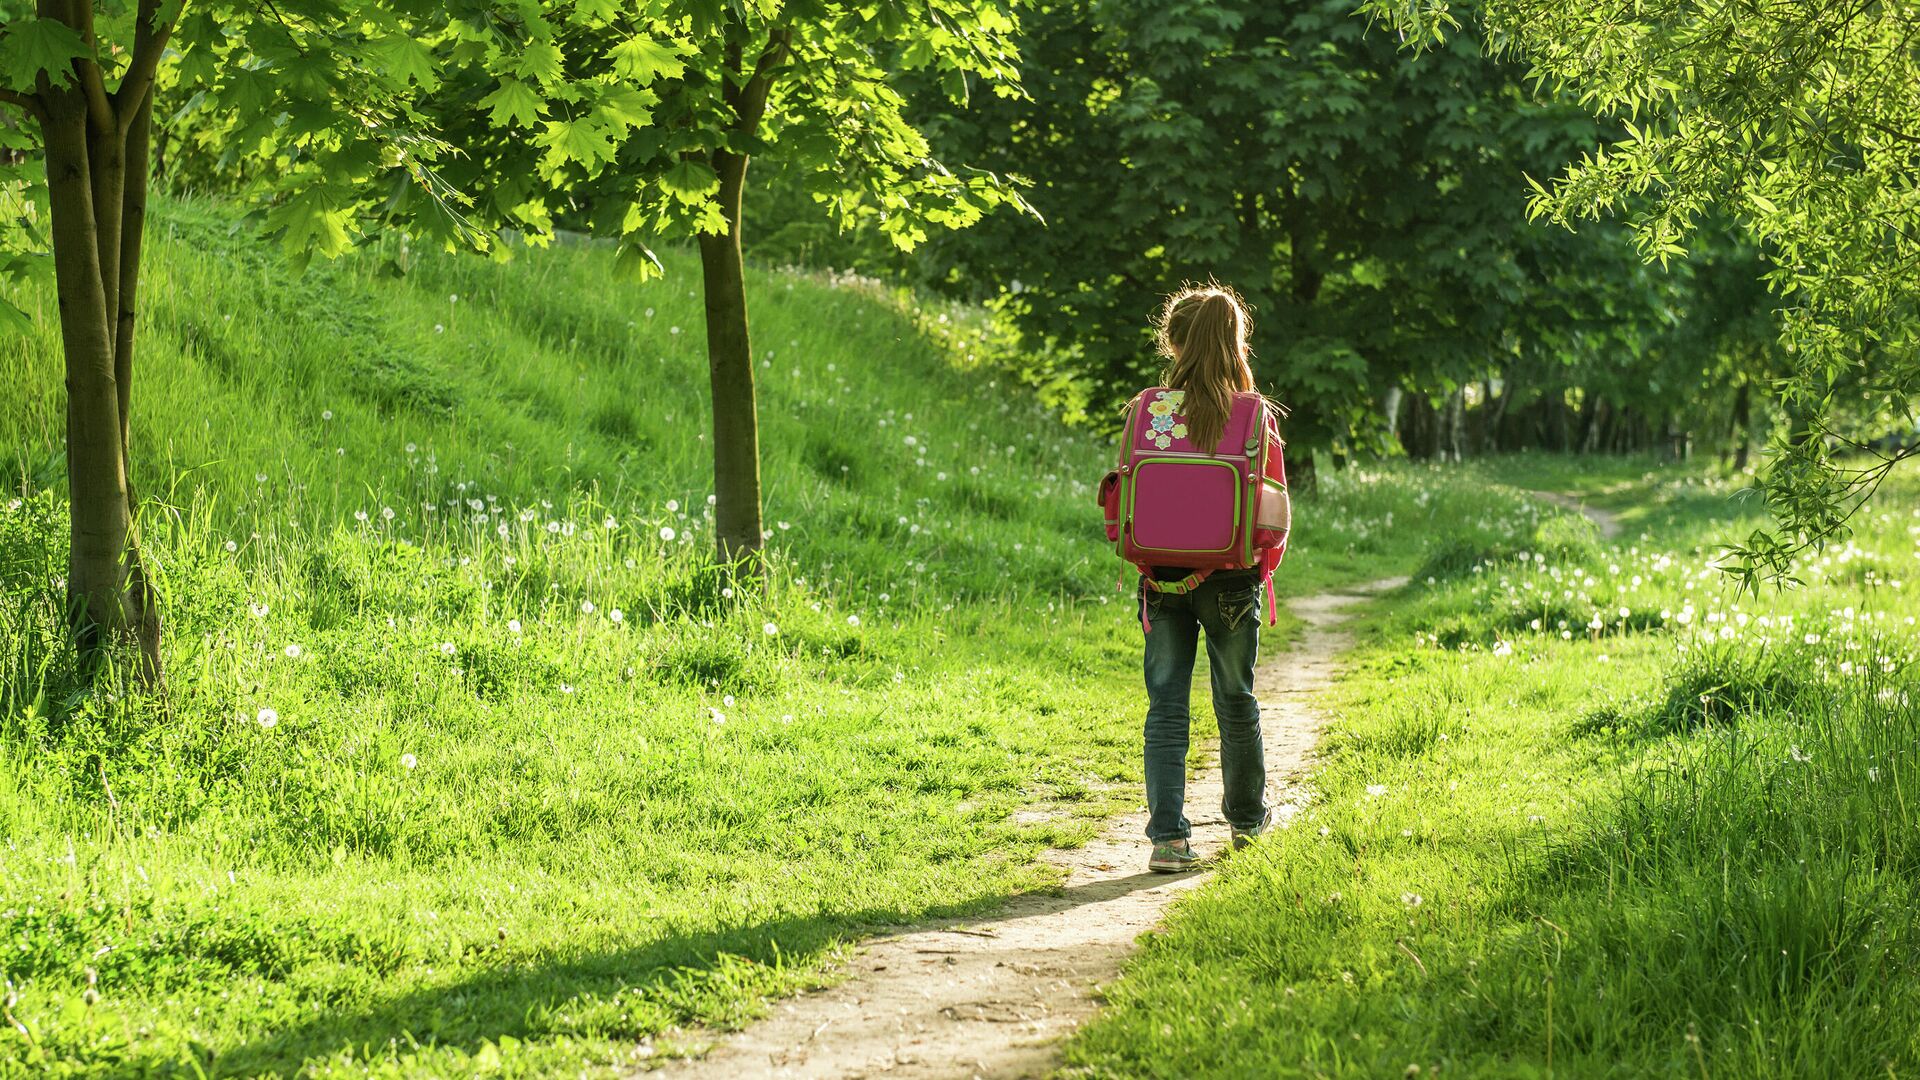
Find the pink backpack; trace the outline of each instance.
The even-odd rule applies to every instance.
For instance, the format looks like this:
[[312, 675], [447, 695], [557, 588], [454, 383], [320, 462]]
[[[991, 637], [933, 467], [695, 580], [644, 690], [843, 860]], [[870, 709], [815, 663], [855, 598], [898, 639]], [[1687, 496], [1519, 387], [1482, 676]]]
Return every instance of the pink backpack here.
[[[1275, 410], [1259, 393], [1238, 393], [1218, 444], [1208, 449], [1188, 442], [1182, 391], [1153, 386], [1137, 395], [1126, 408], [1119, 466], [1102, 479], [1098, 495], [1106, 516], [1106, 533], [1123, 559], [1139, 568], [1150, 590], [1178, 594], [1192, 590], [1214, 570], [1256, 568], [1268, 593], [1270, 625], [1278, 613], [1270, 576], [1284, 555], [1291, 515]], [[1195, 572], [1178, 581], [1155, 581], [1152, 566], [1188, 567]], [[1143, 627], [1150, 630], [1143, 605]]]

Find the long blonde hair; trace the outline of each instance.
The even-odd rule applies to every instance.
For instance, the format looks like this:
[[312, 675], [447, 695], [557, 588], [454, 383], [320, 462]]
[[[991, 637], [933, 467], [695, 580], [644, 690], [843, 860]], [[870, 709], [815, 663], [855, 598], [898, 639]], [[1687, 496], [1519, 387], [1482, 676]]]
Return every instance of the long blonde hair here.
[[1211, 282], [1203, 285], [1187, 285], [1168, 297], [1155, 324], [1158, 352], [1169, 361], [1161, 380], [1167, 388], [1185, 391], [1184, 411], [1191, 445], [1213, 453], [1232, 410], [1234, 393], [1255, 391], [1254, 377], [1248, 362], [1251, 319], [1244, 299], [1233, 288]]

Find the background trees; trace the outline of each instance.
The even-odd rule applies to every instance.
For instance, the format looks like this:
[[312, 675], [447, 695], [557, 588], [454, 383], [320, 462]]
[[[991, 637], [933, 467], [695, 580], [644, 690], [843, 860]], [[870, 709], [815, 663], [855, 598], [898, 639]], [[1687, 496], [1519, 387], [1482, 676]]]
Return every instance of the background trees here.
[[[946, 109], [963, 113], [975, 97], [1016, 93], [1011, 7], [1002, 3], [864, 4], [804, 1], [754, 4], [671, 3], [553, 23], [496, 24], [489, 50], [530, 50], [546, 59], [503, 75], [491, 65], [458, 69], [424, 106], [466, 156], [446, 171], [451, 183], [491, 201], [503, 216], [526, 206], [542, 231], [558, 224], [619, 241], [626, 266], [643, 276], [658, 271], [649, 244], [692, 237], [700, 249], [707, 316], [718, 555], [730, 565], [759, 550], [763, 538], [754, 370], [742, 258], [748, 162], [759, 155], [773, 155], [805, 195], [794, 201], [825, 222], [868, 221], [888, 245], [911, 250], [932, 230], [968, 225], [995, 206], [1021, 204], [1012, 186], [995, 174], [944, 166], [909, 119], [896, 81], [913, 79], [931, 88]], [[527, 89], [530, 81], [555, 98], [550, 109]], [[442, 60], [457, 66], [459, 49], [448, 47]], [[483, 117], [470, 107], [476, 99], [492, 110]]]
[[[141, 220], [156, 145], [181, 175], [256, 197], [262, 223], [296, 254], [339, 254], [373, 231], [397, 226], [446, 246], [501, 253], [497, 229], [537, 242], [566, 227], [616, 241], [628, 270], [657, 271], [649, 244], [689, 237], [703, 256], [720, 558], [737, 563], [761, 544], [758, 424], [741, 250], [753, 157], [779, 162], [768, 248], [877, 267], [993, 305], [1022, 332], [1034, 369], [1114, 387], [1151, 376], [1144, 324], [1160, 293], [1183, 278], [1216, 276], [1241, 286], [1259, 308], [1262, 379], [1295, 409], [1290, 432], [1310, 479], [1313, 451], [1454, 455], [1535, 444], [1575, 449], [1719, 446], [1733, 465], [1772, 416], [1787, 422], [1772, 489], [1789, 521], [1816, 537], [1841, 525], [1853, 480], [1831, 455], [1895, 422], [1915, 384], [1908, 229], [1905, 11], [1795, 13], [1793, 5], [1607, 5], [1569, 13], [1527, 0], [1489, 5], [1484, 20], [1510, 59], [1490, 56], [1445, 8], [1419, 0], [1380, 0], [1371, 6], [1434, 46], [1417, 56], [1336, 1], [1037, 4], [1018, 28], [1006, 3], [523, 4], [435, 9], [304, 0], [261, 13], [230, 4], [9, 3], [0, 48], [0, 195], [13, 211], [0, 225], [0, 273], [57, 279], [71, 384], [72, 601], [77, 634], [144, 641], [145, 670], [158, 677], [158, 618], [140, 561], [127, 468]], [[1670, 259], [1710, 206], [1744, 238], [1699, 242], [1685, 272], [1648, 269], [1631, 254]], [[1598, 119], [1532, 83], [1520, 62], [1591, 93]], [[1762, 272], [1788, 308], [1783, 343], [1751, 282]], [[1555, 232], [1528, 221], [1527, 210], [1567, 223], [1617, 210], [1630, 220]], [[1780, 564], [1794, 545], [1756, 537], [1749, 554]], [[1813, 68], [1850, 73], [1847, 90], [1807, 86]], [[840, 239], [795, 223], [810, 212], [854, 234]], [[937, 234], [1008, 206], [971, 234]], [[1030, 207], [1008, 176], [1038, 177]]]
[[[1920, 387], [1919, 286], [1911, 269], [1920, 254], [1920, 216], [1911, 181], [1920, 159], [1920, 110], [1913, 93], [1920, 67], [1912, 42], [1920, 27], [1920, 11], [1908, 4], [1808, 5], [1791, 0], [1617, 1], [1570, 5], [1543, 0], [1495, 0], [1459, 13], [1442, 0], [1371, 0], [1363, 7], [1424, 46], [1439, 43], [1464, 26], [1482, 27], [1543, 80], [1622, 128], [1535, 193], [1534, 213], [1563, 224], [1605, 215], [1625, 216], [1645, 257], [1662, 262], [1687, 255], [1701, 217], [1712, 212], [1736, 222], [1767, 255], [1766, 280], [1781, 306], [1781, 343], [1790, 362], [1775, 385], [1787, 422], [1778, 429], [1766, 488], [1784, 527], [1753, 536], [1742, 550], [1749, 571], [1782, 571], [1805, 546], [1844, 531], [1847, 517], [1896, 460], [1914, 452], [1912, 401]], [[1902, 448], [1861, 467], [1835, 455], [1866, 449], [1869, 435], [1903, 428]]]
[[1599, 134], [1592, 118], [1531, 91], [1518, 67], [1491, 59], [1464, 37], [1409, 63], [1392, 36], [1370, 28], [1336, 0], [1150, 4], [1105, 0], [1088, 12], [1078, 5], [1042, 4], [1023, 23], [1020, 78], [1028, 92], [927, 121], [937, 146], [959, 157], [1037, 178], [1031, 199], [1049, 225], [1038, 232], [1007, 218], [933, 242], [928, 280], [971, 295], [996, 297], [1034, 345], [1070, 354], [1078, 368], [1110, 387], [1151, 378], [1155, 366], [1144, 326], [1160, 295], [1182, 279], [1214, 276], [1239, 286], [1257, 306], [1260, 378], [1293, 409], [1288, 436], [1302, 451], [1386, 449], [1405, 410], [1416, 429], [1410, 449], [1431, 453], [1432, 413], [1458, 418], [1469, 396], [1504, 410], [1508, 394], [1470, 395], [1474, 383], [1539, 392], [1582, 352], [1645, 335], [1668, 315], [1665, 280], [1640, 268], [1610, 231], [1558, 236], [1527, 222], [1525, 176], [1549, 172]]
[[[0, 195], [9, 211], [0, 227], [0, 271], [15, 277], [53, 276], [57, 288], [67, 381], [67, 459], [71, 547], [66, 584], [70, 619], [83, 652], [97, 660], [112, 643], [132, 644], [140, 677], [153, 684], [161, 680], [158, 601], [138, 545], [135, 496], [128, 479], [142, 233], [151, 171], [156, 86], [164, 78], [188, 110], [214, 117], [228, 159], [257, 163], [252, 186], [269, 206], [265, 221], [296, 250], [336, 253], [350, 245], [355, 219], [371, 212], [477, 246], [484, 242], [446, 210], [446, 194], [431, 170], [446, 148], [421, 129], [406, 100], [411, 86], [434, 78], [420, 63], [415, 34], [448, 34], [457, 25], [443, 13], [372, 3], [343, 5], [325, 0], [291, 0], [265, 13], [247, 5], [207, 3], [184, 13], [181, 3], [45, 0], [33, 6], [11, 0], [0, 7], [0, 99], [13, 121], [0, 129]], [[433, 194], [408, 206], [381, 198], [416, 186]], [[18, 309], [0, 301], [0, 319], [23, 319]]]
[[[56, 271], [69, 385], [70, 605], [75, 632], [90, 655], [112, 641], [135, 642], [145, 680], [160, 682], [160, 612], [139, 551], [128, 469], [137, 284], [157, 85], [175, 95], [165, 112], [182, 173], [260, 201], [263, 223], [297, 257], [341, 254], [367, 233], [397, 226], [445, 246], [501, 253], [495, 231], [509, 227], [538, 242], [560, 222], [621, 238], [628, 266], [643, 273], [658, 266], [645, 240], [690, 235], [699, 237], [707, 295], [720, 553], [730, 563], [761, 545], [757, 428], [739, 239], [746, 165], [752, 154], [779, 141], [808, 172], [810, 187], [842, 217], [874, 207], [890, 240], [909, 248], [932, 226], [966, 224], [989, 207], [1016, 199], [996, 175], [955, 173], [931, 159], [888, 81], [894, 71], [924, 69], [961, 102], [975, 80], [1006, 90], [1012, 77], [1011, 18], [999, 4], [865, 5], [818, 3], [615, 5], [525, 4], [413, 10], [413, 5], [296, 0], [264, 11], [230, 4], [48, 2], [33, 11], [9, 2], [0, 47], [0, 100], [14, 121], [0, 129], [0, 193], [14, 212], [0, 228], [0, 272], [18, 277]], [[0, 302], [0, 318], [24, 318]]]

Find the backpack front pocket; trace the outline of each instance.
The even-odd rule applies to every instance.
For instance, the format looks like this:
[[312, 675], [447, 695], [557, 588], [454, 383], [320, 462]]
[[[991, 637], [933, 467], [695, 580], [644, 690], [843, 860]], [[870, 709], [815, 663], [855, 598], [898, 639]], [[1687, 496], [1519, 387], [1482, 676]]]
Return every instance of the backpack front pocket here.
[[1187, 555], [1227, 555], [1235, 550], [1240, 533], [1243, 486], [1239, 469], [1229, 462], [1193, 457], [1146, 457], [1134, 465], [1127, 518], [1134, 548]]

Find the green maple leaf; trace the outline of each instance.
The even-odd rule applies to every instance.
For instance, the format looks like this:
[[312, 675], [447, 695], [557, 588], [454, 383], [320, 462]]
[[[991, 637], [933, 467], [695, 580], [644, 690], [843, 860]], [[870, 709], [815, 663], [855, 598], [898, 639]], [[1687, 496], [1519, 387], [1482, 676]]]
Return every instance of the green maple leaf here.
[[652, 122], [651, 107], [659, 103], [658, 95], [649, 90], [623, 85], [605, 87], [600, 94], [600, 113], [610, 121], [628, 127], [644, 126]]
[[671, 44], [664, 45], [644, 37], [633, 37], [612, 47], [604, 56], [614, 62], [614, 73], [618, 78], [645, 85], [657, 77], [677, 78], [684, 73], [685, 65]]
[[66, 86], [72, 75], [71, 62], [90, 53], [80, 36], [70, 27], [56, 20], [36, 17], [14, 22], [6, 28], [4, 38], [0, 38], [0, 76], [11, 89], [24, 92], [35, 91], [38, 76], [44, 71], [55, 86]]
[[645, 281], [664, 275], [664, 266], [656, 254], [646, 245], [630, 237], [621, 241], [616, 249], [615, 264], [616, 271], [632, 280]]
[[540, 113], [544, 111], [544, 105], [538, 96], [520, 80], [510, 77], [503, 77], [497, 90], [481, 99], [480, 105], [491, 109], [490, 118], [494, 125], [504, 127], [509, 120], [529, 129], [536, 125]]
[[717, 174], [708, 164], [694, 160], [682, 160], [664, 172], [660, 178], [661, 186], [677, 200], [688, 205], [699, 203], [717, 190], [719, 182]]
[[403, 86], [410, 82], [416, 83], [424, 90], [433, 90], [439, 83], [435, 61], [431, 51], [410, 35], [396, 34], [374, 45], [374, 53], [386, 67], [388, 75], [396, 85]]
[[544, 84], [550, 84], [560, 81], [563, 77], [564, 54], [556, 45], [549, 41], [537, 41], [526, 45], [515, 67], [515, 73], [523, 77], [535, 79]]
[[617, 0], [579, 0], [575, 5], [575, 16], [588, 25], [606, 24], [621, 16], [623, 5]]
[[578, 162], [592, 171], [600, 164], [611, 161], [615, 152], [608, 130], [603, 123], [592, 117], [575, 120], [552, 120], [547, 122], [546, 131], [538, 138], [537, 143], [548, 148], [545, 164], [551, 169], [570, 161]]
[[31, 318], [22, 310], [7, 300], [0, 299], [0, 330], [16, 333], [26, 333], [31, 331], [33, 326]]
[[267, 227], [271, 230], [284, 230], [284, 243], [289, 250], [300, 253], [315, 252], [330, 257], [342, 255], [352, 246], [348, 227], [353, 215], [352, 206], [338, 207], [334, 193], [325, 188], [316, 188], [296, 193], [267, 213]]

